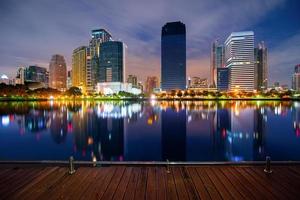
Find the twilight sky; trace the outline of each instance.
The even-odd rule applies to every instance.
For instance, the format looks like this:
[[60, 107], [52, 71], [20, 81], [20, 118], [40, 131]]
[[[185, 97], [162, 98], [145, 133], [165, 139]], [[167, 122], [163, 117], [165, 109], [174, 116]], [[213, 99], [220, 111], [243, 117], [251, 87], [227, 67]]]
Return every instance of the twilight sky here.
[[187, 75], [209, 77], [210, 47], [213, 40], [218, 39], [223, 42], [231, 32], [238, 31], [253, 30], [255, 34], [255, 43], [263, 40], [269, 50], [269, 77], [271, 85], [275, 81], [279, 81], [283, 84], [290, 84], [293, 67], [300, 62], [300, 1], [296, 0], [0, 0], [0, 74], [4, 73], [11, 77], [15, 76], [17, 66], [38, 64], [43, 67], [48, 67], [52, 55], [57, 53], [65, 56], [69, 69], [71, 65], [72, 50], [79, 46], [88, 44], [91, 30], [97, 28], [105, 28], [111, 33], [114, 39], [124, 41], [128, 47], [127, 52], [127, 65], [126, 74], [137, 74], [140, 80], [145, 80], [147, 75], [160, 75], [160, 38], [161, 28], [167, 21], [181, 21], [186, 24], [187, 32]]

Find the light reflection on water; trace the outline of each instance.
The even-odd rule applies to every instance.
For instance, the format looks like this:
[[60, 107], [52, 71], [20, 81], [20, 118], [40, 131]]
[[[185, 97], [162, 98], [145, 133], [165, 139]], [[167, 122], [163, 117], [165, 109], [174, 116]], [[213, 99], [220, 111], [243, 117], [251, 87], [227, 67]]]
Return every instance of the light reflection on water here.
[[149, 161], [163, 161], [167, 160], [174, 161], [241, 161], [264, 160], [267, 155], [271, 156], [272, 160], [300, 160], [300, 106], [299, 102], [277, 101], [189, 101], [185, 102], [173, 101], [127, 102], [91, 102], [87, 101], [75, 102], [53, 101], [49, 102], [0, 102], [0, 160], [67, 160], [70, 155], [74, 155], [76, 160]]

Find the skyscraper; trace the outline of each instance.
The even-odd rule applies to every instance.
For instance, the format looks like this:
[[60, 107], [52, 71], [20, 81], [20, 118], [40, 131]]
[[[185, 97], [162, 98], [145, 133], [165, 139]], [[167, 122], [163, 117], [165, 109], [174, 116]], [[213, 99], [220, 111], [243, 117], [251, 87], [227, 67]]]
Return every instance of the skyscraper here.
[[182, 89], [186, 89], [186, 29], [185, 25], [181, 22], [170, 22], [165, 24], [162, 28], [161, 35], [161, 84], [162, 90]]
[[213, 87], [217, 87], [217, 78], [218, 80], [217, 73], [217, 69], [225, 67], [225, 51], [224, 46], [219, 44], [218, 41], [214, 41], [212, 45], [211, 52], [211, 72], [210, 85]]
[[221, 68], [217, 68], [217, 89], [220, 91], [226, 91], [228, 90], [229, 82], [229, 69], [227, 67], [223, 67]]
[[133, 86], [137, 86], [138, 85], [137, 76], [133, 75], [128, 75], [127, 82], [127, 83], [131, 83]]
[[100, 82], [124, 82], [125, 80], [125, 47], [123, 43], [119, 41], [109, 41], [107, 42], [101, 43], [100, 48], [101, 48], [100, 55]]
[[80, 46], [82, 47], [79, 47], [73, 51], [72, 60], [72, 86], [79, 87], [82, 91], [84, 93], [86, 92], [87, 86], [87, 69], [89, 68], [90, 64], [90, 52], [89, 48], [85, 46]]
[[226, 65], [229, 69], [229, 89], [234, 90], [253, 91], [255, 88], [255, 83], [254, 50], [254, 32], [250, 31], [244, 32], [234, 32], [226, 39], [225, 44], [225, 55]]
[[268, 70], [267, 53], [268, 55], [267, 49], [265, 46], [264, 42], [262, 42], [258, 44], [258, 48], [255, 48], [254, 50], [254, 54], [256, 63], [255, 67], [256, 67], [255, 73], [256, 77], [256, 85], [258, 90], [262, 90], [267, 89], [268, 85]]
[[48, 73], [46, 69], [47, 68], [40, 67], [35, 65], [33, 66], [29, 66], [25, 71], [25, 81], [28, 82], [34, 82], [43, 84], [43, 87], [47, 87], [48, 85]]
[[293, 75], [292, 80], [292, 88], [297, 91], [300, 91], [300, 64], [299, 64], [295, 66]]
[[111, 41], [112, 39], [112, 37], [110, 33], [104, 29], [96, 29], [91, 31], [93, 32], [91, 33], [92, 37], [89, 44], [91, 60], [91, 64], [89, 69], [87, 69], [87, 86], [89, 91], [94, 91], [95, 89], [96, 84], [99, 82], [100, 72], [100, 63], [99, 59], [100, 55], [100, 44], [104, 42]]
[[23, 67], [19, 67], [17, 73], [15, 81], [16, 84], [19, 84], [24, 85], [25, 81], [25, 68]]
[[65, 60], [63, 56], [57, 54], [52, 56], [49, 66], [49, 76], [50, 74], [49, 81], [49, 87], [63, 91], [66, 89], [67, 75], [67, 68]]

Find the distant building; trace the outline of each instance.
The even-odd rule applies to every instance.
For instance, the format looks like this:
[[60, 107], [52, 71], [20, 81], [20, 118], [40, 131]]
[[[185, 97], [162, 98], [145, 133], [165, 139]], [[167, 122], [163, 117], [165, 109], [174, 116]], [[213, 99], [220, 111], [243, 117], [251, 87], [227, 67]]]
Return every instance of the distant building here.
[[300, 64], [299, 64], [295, 66], [293, 75], [292, 80], [292, 89], [293, 89], [299, 92], [300, 90]]
[[244, 32], [232, 32], [225, 42], [225, 55], [226, 65], [229, 69], [229, 90], [235, 90], [252, 91], [256, 89], [255, 84], [254, 49], [254, 35], [253, 31], [248, 31]]
[[113, 82], [103, 82], [97, 84], [97, 90], [96, 88], [97, 93], [101, 93], [105, 95], [110, 95], [117, 94], [121, 91], [127, 92], [130, 93], [137, 95], [141, 94], [142, 90], [136, 87], [133, 87], [131, 83]]
[[82, 47], [79, 47], [73, 51], [72, 60], [72, 86], [77, 87], [81, 89], [83, 93], [86, 93], [87, 89], [87, 70], [89, 67], [91, 63], [90, 53], [90, 49], [89, 48], [85, 46], [80, 46]]
[[101, 43], [110, 41], [112, 40], [112, 36], [111, 35], [107, 30], [103, 29], [93, 29], [91, 33], [92, 38], [91, 39], [89, 44], [91, 60], [91, 64], [89, 66], [88, 64], [87, 75], [87, 85], [88, 91], [93, 92], [96, 88], [97, 83], [100, 81], [100, 50], [101, 52], [100, 45]]
[[17, 73], [15, 80], [15, 84], [24, 85], [25, 81], [25, 67], [19, 67]]
[[186, 29], [185, 25], [181, 22], [170, 22], [165, 24], [162, 28], [161, 35], [161, 86], [162, 90], [182, 89], [186, 89]]
[[211, 71], [210, 86], [215, 87], [217, 87], [217, 78], [218, 80], [217, 73], [217, 69], [225, 67], [225, 50], [224, 46], [219, 44], [218, 41], [214, 41], [212, 45], [211, 52], [210, 71]]
[[7, 85], [9, 84], [9, 79], [7, 75], [3, 74], [0, 76], [0, 83], [3, 83]]
[[127, 83], [131, 83], [133, 86], [137, 86], [138, 84], [137, 76], [133, 75], [128, 75], [127, 82]]
[[49, 87], [52, 88], [62, 91], [65, 91], [67, 87], [66, 85], [67, 83], [67, 68], [65, 60], [63, 56], [57, 54], [52, 56], [49, 66]]
[[193, 77], [192, 76], [190, 83], [191, 81], [189, 89], [190, 88], [208, 88], [208, 82], [207, 78]]
[[138, 82], [137, 88], [141, 90], [142, 93], [144, 91], [144, 87], [142, 83], [143, 82]]
[[101, 49], [100, 54], [100, 82], [121, 82], [121, 83], [125, 82], [125, 47], [123, 43], [119, 41], [110, 41], [102, 43], [101, 42], [100, 49]]
[[48, 87], [49, 75], [48, 70], [47, 72], [46, 68], [40, 67], [35, 65], [33, 66], [29, 66], [25, 71], [25, 82], [30, 83], [39, 83], [41, 84], [40, 87]]
[[258, 90], [263, 90], [268, 88], [268, 63], [267, 59], [268, 55], [267, 49], [265, 46], [264, 42], [260, 42], [262, 43], [259, 43], [257, 48], [254, 49], [254, 54], [256, 66], [255, 64], [255, 72], [256, 78], [255, 76], [256, 82], [256, 86]]
[[159, 88], [159, 82], [157, 77], [155, 76], [148, 76], [145, 83], [145, 93], [148, 93], [149, 94], [153, 92], [155, 88]]
[[67, 89], [71, 88], [72, 86], [72, 70], [69, 70], [67, 73]]
[[217, 68], [217, 89], [220, 91], [227, 91], [229, 86], [229, 69], [227, 67], [223, 67], [221, 68]]

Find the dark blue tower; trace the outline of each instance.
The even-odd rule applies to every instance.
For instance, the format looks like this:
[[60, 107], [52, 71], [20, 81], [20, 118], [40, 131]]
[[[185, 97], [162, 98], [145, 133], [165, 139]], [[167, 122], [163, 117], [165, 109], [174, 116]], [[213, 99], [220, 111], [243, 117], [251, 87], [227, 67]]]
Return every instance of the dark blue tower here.
[[162, 90], [185, 89], [186, 87], [186, 29], [185, 25], [181, 22], [170, 22], [165, 24], [162, 28], [161, 39], [161, 84]]

